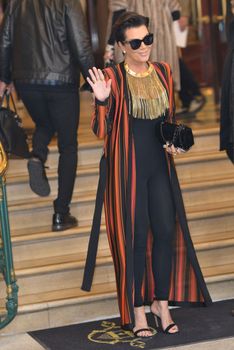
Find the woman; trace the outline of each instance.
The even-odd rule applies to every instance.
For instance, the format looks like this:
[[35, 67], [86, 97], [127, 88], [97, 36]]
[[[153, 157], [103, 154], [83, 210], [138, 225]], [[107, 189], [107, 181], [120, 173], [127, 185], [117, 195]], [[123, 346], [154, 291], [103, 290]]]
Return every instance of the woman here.
[[151, 310], [155, 316], [160, 318], [162, 329], [167, 333], [175, 333], [179, 330], [172, 320], [167, 304], [180, 305], [184, 303], [206, 304], [212, 301], [205, 285], [194, 250], [186, 221], [182, 199], [173, 163], [172, 155], [179, 152], [174, 146], [162, 145], [155, 135], [155, 129], [161, 120], [171, 121], [174, 114], [173, 83], [169, 64], [153, 63], [148, 62], [153, 41], [153, 35], [148, 32], [149, 18], [128, 11], [121, 16], [116, 24], [115, 37], [124, 55], [124, 62], [115, 66], [107, 68], [103, 72], [99, 69], [93, 68], [90, 72], [91, 79], [88, 79], [96, 98], [95, 112], [92, 124], [93, 130], [98, 137], [105, 138], [104, 155], [101, 162], [101, 173], [93, 225], [82, 289], [89, 290], [91, 286], [97, 246], [97, 227], [100, 222], [100, 201], [105, 188], [104, 198], [107, 232], [115, 268], [119, 306], [122, 326], [132, 328], [136, 336], [147, 337], [153, 335], [148, 326], [144, 308], [144, 304], [151, 304]]
[[105, 55], [104, 57], [106, 61], [115, 59], [116, 62], [120, 62], [123, 58], [121, 52], [116, 44], [114, 55], [113, 54], [115, 40], [113, 32], [111, 28], [120, 15], [126, 11], [133, 11], [150, 18], [150, 23], [149, 28], [150, 32], [154, 34], [155, 41], [152, 45], [151, 55], [150, 57], [151, 61], [163, 61], [168, 62], [172, 70], [175, 89], [180, 90], [179, 57], [174, 34], [173, 25], [173, 20], [179, 19], [181, 7], [179, 0], [108, 0], [109, 8], [109, 16], [107, 34], [108, 37]]

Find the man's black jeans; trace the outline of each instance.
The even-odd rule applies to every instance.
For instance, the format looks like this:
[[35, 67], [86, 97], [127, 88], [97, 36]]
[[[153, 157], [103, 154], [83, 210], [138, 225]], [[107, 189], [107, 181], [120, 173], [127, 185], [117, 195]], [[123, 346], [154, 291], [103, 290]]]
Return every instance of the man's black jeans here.
[[48, 146], [53, 136], [57, 133], [57, 138], [59, 154], [58, 175], [58, 194], [57, 198], [54, 202], [54, 212], [64, 214], [69, 213], [69, 205], [71, 201], [76, 174], [78, 156], [77, 153], [77, 132], [79, 121], [79, 99], [78, 88], [72, 85], [57, 85], [53, 86], [45, 85], [23, 84], [16, 83], [16, 88], [31, 117], [35, 124], [35, 130], [32, 142], [32, 156], [37, 157], [45, 164], [48, 153]]
[[184, 107], [188, 108], [190, 104], [194, 97], [199, 96], [201, 96], [201, 93], [199, 85], [194, 76], [192, 72], [187, 66], [181, 57], [179, 60], [180, 71], [181, 83], [181, 89], [179, 92], [179, 96], [181, 100], [183, 107]]

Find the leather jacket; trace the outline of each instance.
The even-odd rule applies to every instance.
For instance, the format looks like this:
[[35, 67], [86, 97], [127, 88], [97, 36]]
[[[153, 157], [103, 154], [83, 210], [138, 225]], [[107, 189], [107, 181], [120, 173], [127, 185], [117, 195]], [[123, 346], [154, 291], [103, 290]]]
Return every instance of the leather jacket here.
[[80, 70], [85, 79], [88, 75], [88, 69], [94, 66], [94, 61], [86, 21], [79, 0], [10, 0], [3, 21], [0, 32], [0, 80], [8, 84], [12, 81], [20, 81], [26, 83], [56, 83], [60, 84], [67, 83], [75, 84], [79, 83]]

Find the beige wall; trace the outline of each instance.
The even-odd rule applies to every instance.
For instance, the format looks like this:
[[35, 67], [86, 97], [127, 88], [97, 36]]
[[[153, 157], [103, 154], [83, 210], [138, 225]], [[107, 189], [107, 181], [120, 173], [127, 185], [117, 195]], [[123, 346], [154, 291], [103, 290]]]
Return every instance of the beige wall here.
[[86, 0], [80, 0], [80, 4], [81, 2], [82, 7], [84, 10], [85, 12], [86, 6]]

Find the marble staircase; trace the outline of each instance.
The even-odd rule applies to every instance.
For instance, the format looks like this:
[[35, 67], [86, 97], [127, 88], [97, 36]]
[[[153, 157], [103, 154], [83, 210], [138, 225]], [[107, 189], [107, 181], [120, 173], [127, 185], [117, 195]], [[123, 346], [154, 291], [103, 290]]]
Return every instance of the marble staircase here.
[[[72, 214], [79, 218], [79, 227], [66, 231], [57, 233], [51, 232], [52, 202], [56, 194], [57, 182], [57, 159], [58, 155], [55, 141], [51, 144], [48, 162], [48, 175], [52, 190], [49, 198], [41, 198], [35, 195], [29, 188], [26, 164], [25, 160], [11, 160], [7, 174], [7, 184], [8, 200], [15, 270], [19, 287], [19, 312], [14, 321], [7, 327], [1, 331], [2, 335], [69, 324], [111, 315], [118, 313], [114, 272], [105, 230], [104, 217], [101, 232], [98, 255], [93, 287], [90, 293], [86, 293], [80, 290], [92, 217], [93, 213], [98, 175], [98, 165], [102, 149], [102, 142], [91, 135], [86, 119], [82, 125], [79, 140], [79, 164], [75, 189], [71, 209]], [[186, 208], [187, 216], [192, 237], [205, 278], [208, 284], [222, 281], [234, 280], [234, 168], [227, 159], [226, 155], [218, 151], [218, 127], [213, 127], [195, 130], [195, 145], [190, 152], [177, 156], [175, 160]], [[5, 302], [5, 289], [0, 287], [0, 313]]]

